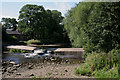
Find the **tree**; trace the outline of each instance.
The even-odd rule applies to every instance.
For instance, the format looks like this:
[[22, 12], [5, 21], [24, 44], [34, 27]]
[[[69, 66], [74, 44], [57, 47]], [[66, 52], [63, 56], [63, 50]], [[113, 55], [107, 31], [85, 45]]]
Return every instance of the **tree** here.
[[7, 28], [15, 30], [17, 29], [17, 25], [18, 23], [15, 18], [2, 18], [2, 21], [1, 22], [3, 23], [2, 27], [5, 28]]
[[[88, 52], [95, 51], [102, 51], [100, 50], [107, 52], [115, 48], [120, 48], [120, 22], [119, 24], [120, 18], [119, 12], [120, 10], [120, 2], [113, 2], [109, 3], [103, 2], [105, 3], [101, 2], [102, 3], [97, 2], [97, 3], [82, 2], [77, 5], [76, 6], [76, 7], [71, 9], [66, 15], [66, 17], [64, 21], [65, 27], [69, 35], [69, 37], [72, 43], [75, 47], [80, 47], [84, 45], [85, 48], [88, 49]], [[83, 42], [83, 44], [82, 45], [79, 43]], [[77, 43], [79, 45], [76, 45]], [[76, 41], [76, 44], [75, 43]]]
[[22, 31], [22, 33], [27, 35], [29, 39], [37, 39], [44, 43], [55, 43], [63, 41], [60, 39], [64, 39], [62, 38], [63, 36], [63, 25], [59, 24], [62, 22], [63, 17], [61, 16], [61, 12], [60, 12], [56, 10], [50, 11], [52, 10], [45, 10], [43, 6], [33, 5], [28, 4], [24, 6], [23, 6], [20, 11], [19, 19], [18, 28], [21, 33]]

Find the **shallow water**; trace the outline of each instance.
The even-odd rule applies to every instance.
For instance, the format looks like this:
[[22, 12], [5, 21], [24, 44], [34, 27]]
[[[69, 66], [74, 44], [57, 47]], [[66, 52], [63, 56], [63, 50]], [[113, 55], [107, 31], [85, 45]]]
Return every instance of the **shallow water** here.
[[[41, 61], [44, 59], [42, 58], [25, 58], [24, 55], [26, 53], [3, 53], [2, 57], [3, 63], [5, 60], [5, 62], [10, 60], [18, 64], [23, 63], [34, 62]], [[73, 61], [72, 60], [75, 62], [77, 62], [81, 60], [81, 59], [82, 58], [77, 55], [53, 55], [51, 56], [58, 57], [65, 60], [65, 59]]]

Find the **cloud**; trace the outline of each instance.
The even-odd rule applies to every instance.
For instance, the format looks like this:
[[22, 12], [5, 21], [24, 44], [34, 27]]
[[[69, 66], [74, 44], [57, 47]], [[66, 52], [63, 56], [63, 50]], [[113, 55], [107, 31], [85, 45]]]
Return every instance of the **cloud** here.
[[68, 11], [66, 10], [70, 10], [73, 6], [74, 8], [74, 3], [62, 2], [54, 2], [52, 6], [47, 5], [46, 7], [45, 5], [45, 9], [56, 10], [60, 11], [64, 17], [64, 14]]

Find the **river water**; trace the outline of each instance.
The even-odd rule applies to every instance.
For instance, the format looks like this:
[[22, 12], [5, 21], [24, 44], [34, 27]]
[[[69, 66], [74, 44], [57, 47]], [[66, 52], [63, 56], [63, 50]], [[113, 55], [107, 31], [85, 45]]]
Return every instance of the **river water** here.
[[[10, 60], [18, 64], [23, 63], [34, 62], [43, 60], [43, 58], [25, 58], [24, 55], [26, 53], [3, 53], [2, 57], [2, 61], [5, 62]], [[66, 60], [70, 60], [76, 62], [81, 61], [81, 56], [77, 55], [54, 55], [54, 54], [51, 56], [58, 57], [65, 60], [66, 58]]]

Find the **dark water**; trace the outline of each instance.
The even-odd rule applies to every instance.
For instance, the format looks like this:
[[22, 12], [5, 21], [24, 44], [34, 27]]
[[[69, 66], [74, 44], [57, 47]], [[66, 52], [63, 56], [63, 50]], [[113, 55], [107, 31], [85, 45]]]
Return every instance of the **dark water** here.
[[[3, 53], [2, 57], [3, 63], [5, 61], [9, 61], [10, 60], [18, 64], [21, 63], [35, 62], [38, 61], [43, 60], [43, 58], [26, 58], [24, 57], [24, 53]], [[62, 58], [60, 59], [74, 60], [76, 62], [82, 60], [80, 59], [82, 58], [77, 55], [53, 55], [51, 56]]]

